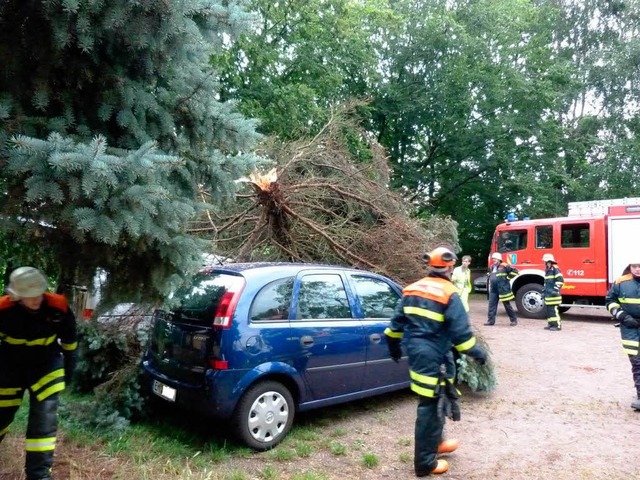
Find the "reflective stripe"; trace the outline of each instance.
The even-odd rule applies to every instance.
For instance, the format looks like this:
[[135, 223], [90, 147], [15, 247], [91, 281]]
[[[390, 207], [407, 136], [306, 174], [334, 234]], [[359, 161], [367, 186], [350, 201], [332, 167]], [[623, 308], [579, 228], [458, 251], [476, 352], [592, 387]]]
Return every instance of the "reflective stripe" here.
[[7, 336], [2, 336], [2, 341], [12, 345], [38, 346], [44, 346], [52, 344], [56, 340], [57, 336], [55, 333], [53, 336], [45, 338], [40, 338], [31, 340], [15, 338]]
[[460, 344], [456, 345], [455, 344], [455, 349], [460, 352], [468, 350], [475, 346], [477, 341], [475, 335], [468, 340]]
[[399, 339], [403, 337], [403, 332], [396, 332], [387, 327], [383, 333], [389, 337]]
[[507, 301], [512, 300], [515, 298], [512, 292], [508, 293], [499, 295], [500, 302], [501, 301]]
[[432, 377], [421, 374], [418, 373], [412, 370], [410, 370], [410, 378], [426, 385], [437, 385], [438, 381], [438, 377]]
[[44, 376], [40, 380], [30, 387], [31, 391], [36, 391], [40, 389], [45, 385], [56, 379], [64, 376], [64, 369], [59, 369], [51, 372]]
[[617, 308], [621, 308], [621, 305], [617, 303], [613, 302], [607, 308], [609, 312], [612, 312], [612, 310]]
[[410, 387], [412, 391], [422, 396], [431, 398], [435, 397], [435, 391], [432, 389], [424, 388], [412, 383]]
[[60, 345], [63, 350], [68, 351], [72, 351], [77, 349], [77, 342], [72, 343], [68, 344], [61, 342], [60, 341]]
[[628, 340], [622, 339], [623, 350], [627, 355], [632, 356], [637, 356], [639, 352], [640, 346], [640, 341], [634, 340]]
[[18, 399], [4, 400], [0, 400], [0, 408], [7, 407], [21, 406], [22, 399], [20, 398], [16, 398]]
[[0, 395], [15, 395], [19, 393], [22, 389], [19, 387], [17, 388], [0, 388]]
[[444, 315], [434, 312], [430, 310], [418, 307], [408, 306], [403, 307], [403, 312], [409, 314], [413, 314], [428, 318], [432, 320], [440, 322], [444, 322]]
[[622, 303], [635, 304], [640, 304], [640, 298], [628, 298], [624, 297], [626, 298], [619, 298], [619, 301]]
[[64, 381], [55, 384], [36, 395], [36, 398], [40, 401], [44, 400], [45, 399], [54, 394], [64, 390], [65, 389], [65, 385]]
[[48, 437], [50, 438], [32, 439], [26, 439], [26, 451], [30, 452], [34, 452], [49, 451], [55, 450], [56, 441], [56, 437]]

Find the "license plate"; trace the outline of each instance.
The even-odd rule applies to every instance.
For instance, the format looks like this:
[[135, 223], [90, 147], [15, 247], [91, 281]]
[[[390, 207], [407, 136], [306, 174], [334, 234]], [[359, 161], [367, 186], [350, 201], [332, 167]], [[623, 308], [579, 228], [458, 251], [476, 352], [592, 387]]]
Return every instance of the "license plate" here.
[[173, 402], [176, 398], [176, 389], [168, 386], [154, 379], [153, 384], [153, 392], [159, 396], [165, 399]]

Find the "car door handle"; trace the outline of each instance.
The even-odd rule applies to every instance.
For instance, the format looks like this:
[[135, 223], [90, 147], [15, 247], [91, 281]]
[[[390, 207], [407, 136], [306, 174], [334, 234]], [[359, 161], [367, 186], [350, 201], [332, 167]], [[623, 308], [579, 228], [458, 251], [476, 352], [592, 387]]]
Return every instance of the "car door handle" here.
[[382, 338], [381, 335], [376, 333], [369, 336], [371, 343], [378, 344], [380, 343]]
[[586, 259], [582, 262], [588, 264], [594, 264], [595, 262], [595, 260], [591, 259]]
[[302, 336], [300, 340], [300, 343], [304, 346], [311, 346], [314, 344], [314, 340], [313, 337], [309, 336]]

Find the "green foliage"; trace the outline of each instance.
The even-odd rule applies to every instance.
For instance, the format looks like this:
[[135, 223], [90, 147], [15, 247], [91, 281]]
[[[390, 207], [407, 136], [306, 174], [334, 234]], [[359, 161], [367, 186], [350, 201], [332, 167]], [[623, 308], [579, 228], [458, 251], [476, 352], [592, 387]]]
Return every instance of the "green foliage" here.
[[141, 323], [132, 325], [93, 321], [79, 323], [78, 328], [79, 337], [78, 360], [73, 385], [75, 390], [82, 393], [92, 392], [94, 396], [91, 400], [84, 403], [74, 413], [75, 419], [94, 428], [103, 428], [118, 432], [127, 426], [131, 420], [145, 415], [147, 397], [141, 383], [140, 360], [147, 336], [148, 325]]
[[159, 297], [200, 265], [200, 253], [207, 245], [185, 233], [186, 224], [198, 214], [205, 203], [220, 205], [235, 192], [234, 180], [252, 168], [257, 159], [249, 152], [258, 137], [254, 123], [240, 115], [233, 101], [219, 101], [217, 77], [208, 62], [210, 54], [224, 50], [231, 39], [251, 27], [254, 18], [243, 9], [244, 1], [188, 0], [168, 5], [164, 1], [132, 2], [126, 0], [43, 2], [6, 1], [0, 3], [0, 62], [4, 68], [0, 80], [0, 159], [5, 167], [0, 175], [3, 192], [0, 207], [3, 234], [21, 244], [33, 245], [31, 252], [52, 252], [37, 265], [66, 283], [88, 283], [99, 266], [108, 273], [103, 295], [122, 298]]
[[487, 353], [488, 358], [486, 363], [482, 365], [467, 356], [463, 354], [457, 359], [457, 382], [461, 384], [465, 384], [474, 392], [490, 392], [494, 391], [497, 385], [497, 379], [495, 365], [490, 355], [491, 351], [486, 341], [483, 337], [476, 333], [476, 338], [478, 343]]

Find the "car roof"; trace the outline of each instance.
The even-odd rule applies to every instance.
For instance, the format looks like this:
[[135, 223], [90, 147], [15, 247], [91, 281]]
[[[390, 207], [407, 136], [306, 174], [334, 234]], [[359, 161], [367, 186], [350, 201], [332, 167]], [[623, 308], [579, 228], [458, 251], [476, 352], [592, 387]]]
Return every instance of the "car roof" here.
[[228, 263], [223, 265], [213, 266], [208, 266], [202, 269], [200, 273], [231, 272], [240, 274], [247, 276], [261, 275], [276, 271], [282, 273], [296, 274], [300, 271], [308, 269], [319, 270], [325, 269], [334, 271], [336, 270], [359, 274], [363, 274], [380, 277], [393, 281], [384, 275], [369, 271], [351, 267], [316, 263], [286, 262], [248, 262], [246, 263]]

